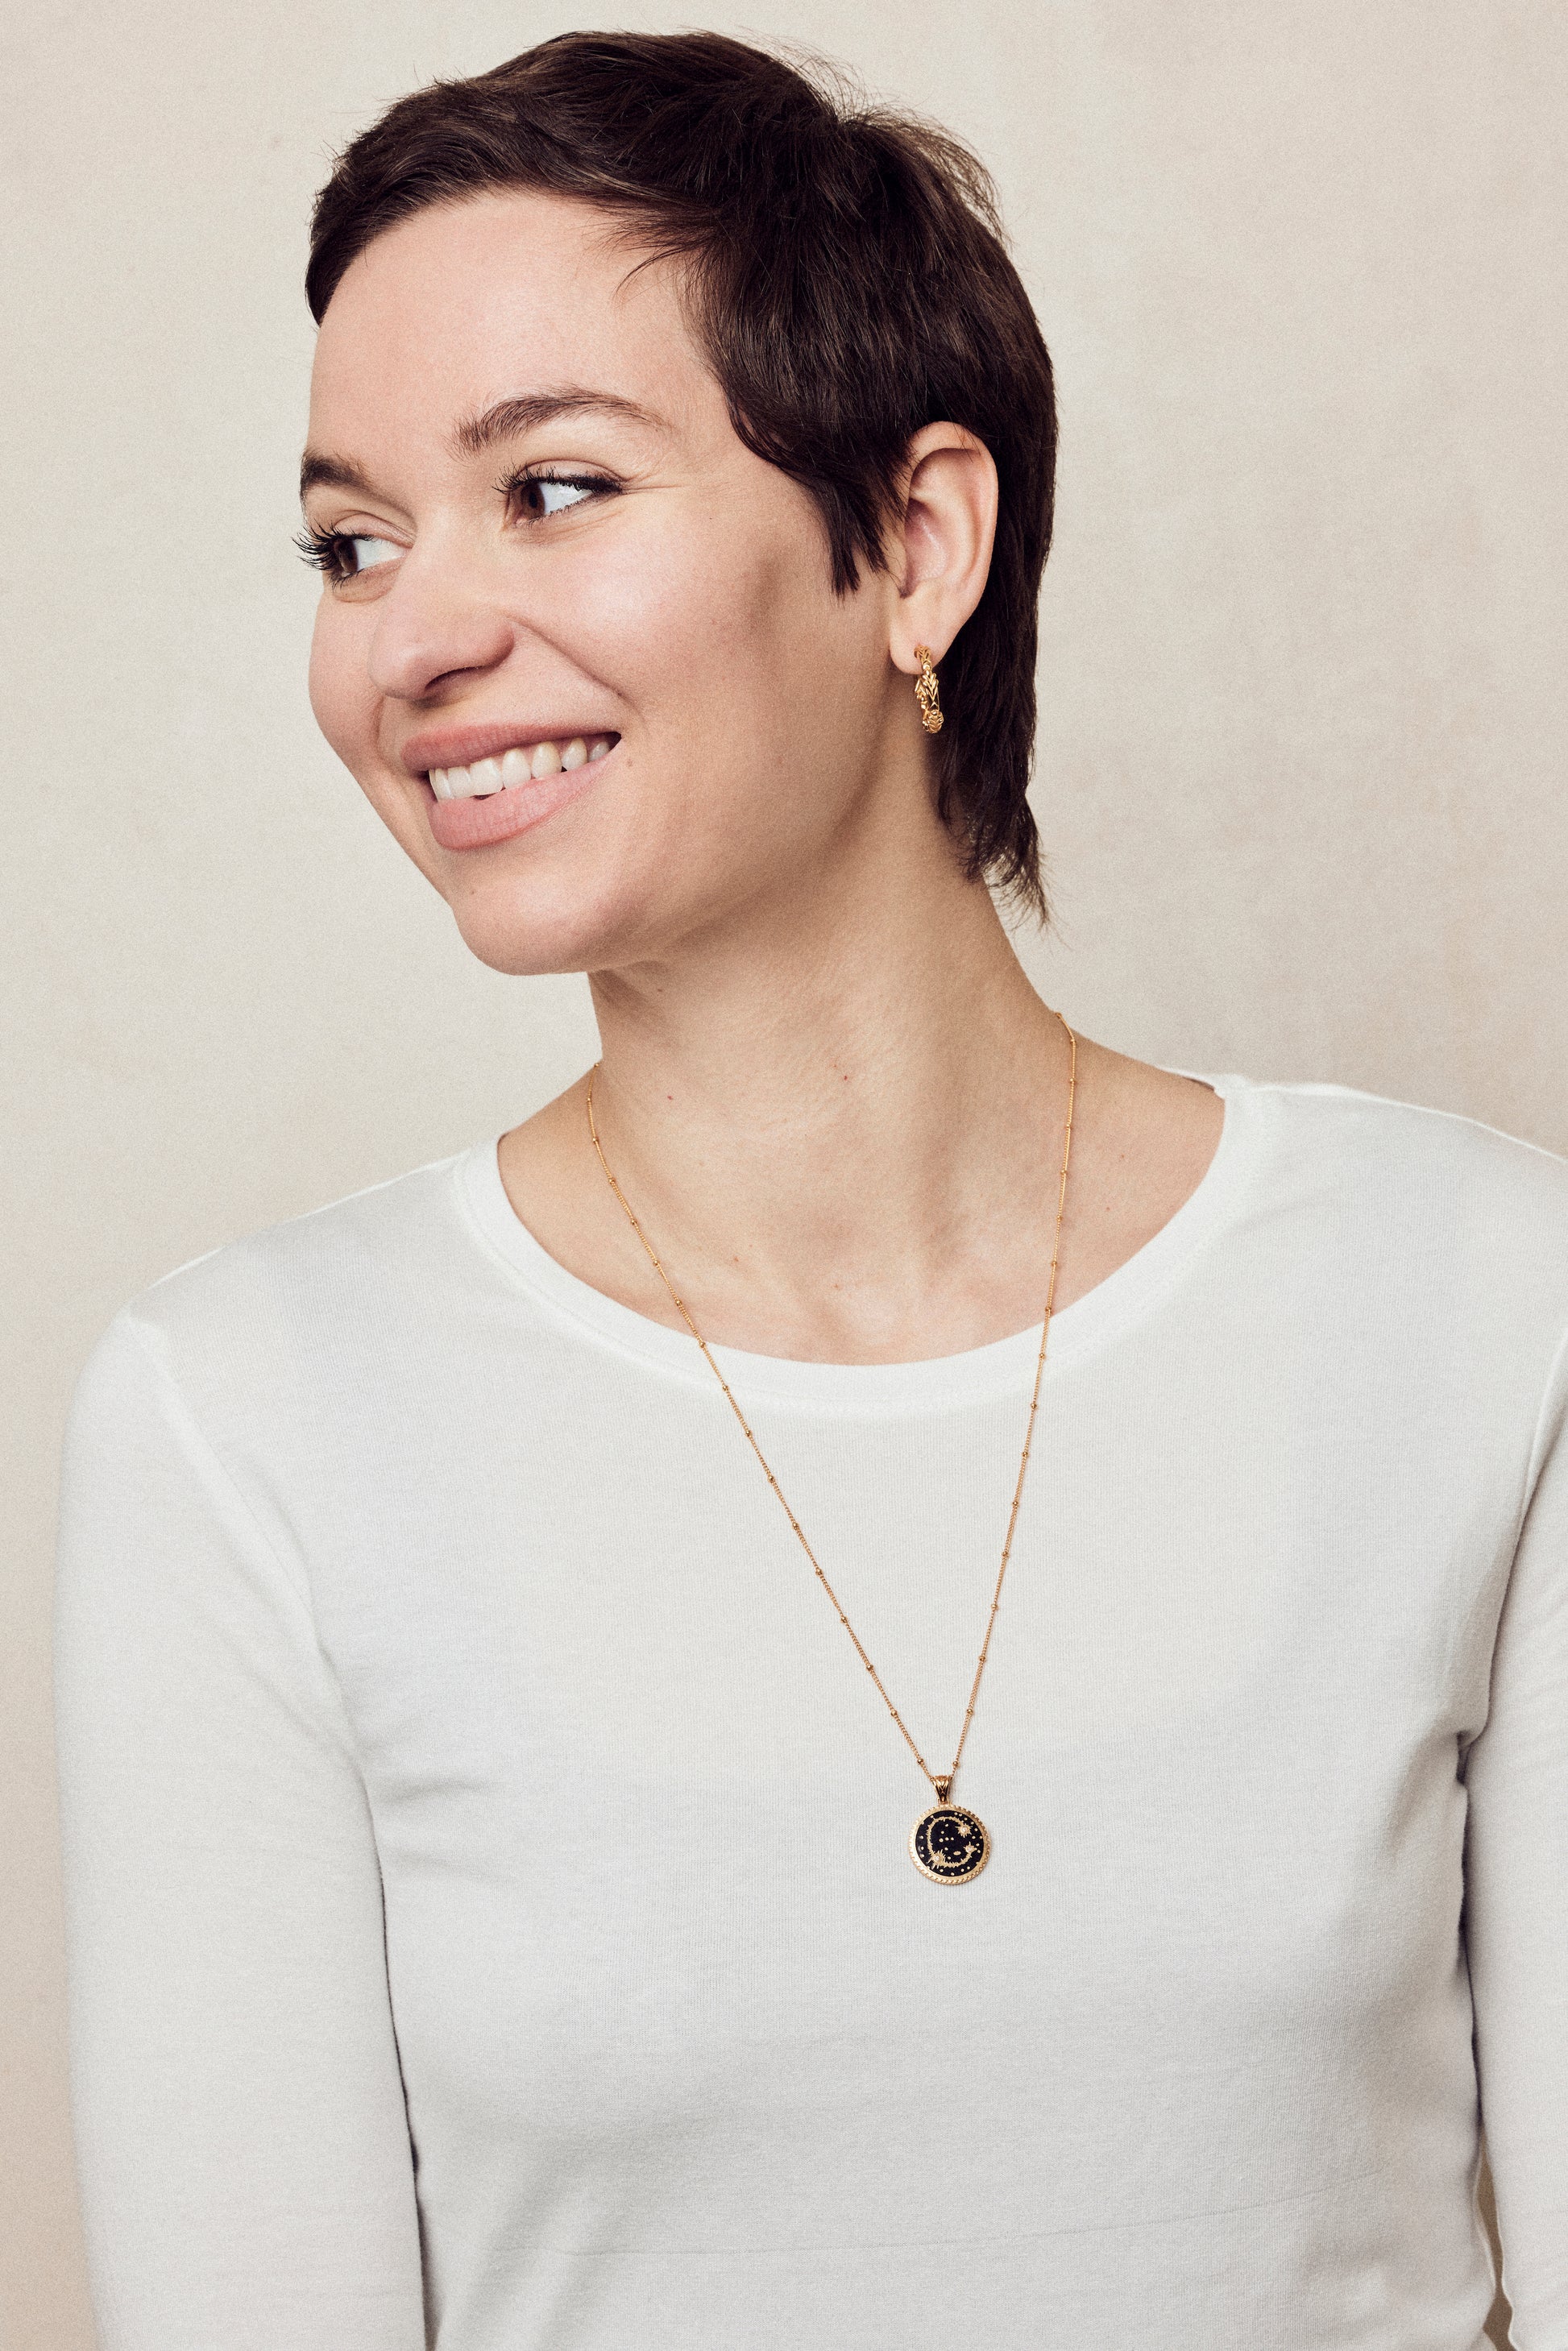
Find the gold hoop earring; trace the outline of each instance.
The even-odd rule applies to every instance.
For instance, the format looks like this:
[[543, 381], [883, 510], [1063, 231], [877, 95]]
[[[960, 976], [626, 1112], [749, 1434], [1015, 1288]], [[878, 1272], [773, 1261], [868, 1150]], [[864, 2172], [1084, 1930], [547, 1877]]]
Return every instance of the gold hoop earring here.
[[934, 735], [941, 731], [944, 722], [938, 694], [938, 682], [934, 666], [931, 648], [918, 644], [914, 650], [921, 669], [915, 684], [915, 693], [923, 727], [928, 733]]

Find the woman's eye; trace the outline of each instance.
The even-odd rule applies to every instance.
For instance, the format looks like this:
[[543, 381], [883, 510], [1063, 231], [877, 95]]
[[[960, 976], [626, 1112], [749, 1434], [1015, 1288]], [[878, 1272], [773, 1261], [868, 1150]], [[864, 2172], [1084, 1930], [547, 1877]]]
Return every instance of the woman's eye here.
[[394, 559], [402, 551], [393, 543], [373, 536], [343, 535], [343, 544], [356, 576]]
[[373, 535], [317, 529], [308, 527], [297, 537], [295, 544], [302, 558], [331, 584], [340, 586], [397, 558], [403, 551], [397, 544]]
[[529, 519], [544, 519], [594, 496], [613, 491], [618, 486], [603, 476], [520, 475], [506, 486], [517, 507]]

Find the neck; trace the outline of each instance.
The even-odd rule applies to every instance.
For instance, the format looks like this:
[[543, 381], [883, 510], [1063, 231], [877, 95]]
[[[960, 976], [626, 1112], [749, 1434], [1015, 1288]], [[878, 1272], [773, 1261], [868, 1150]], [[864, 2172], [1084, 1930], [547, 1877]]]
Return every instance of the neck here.
[[987, 892], [945, 858], [931, 870], [885, 878], [876, 892], [842, 890], [781, 912], [768, 935], [688, 945], [679, 956], [594, 977], [602, 1050], [594, 1109], [608, 1161], [688, 1302], [706, 1306], [716, 1335], [783, 1352], [873, 1357], [929, 1351], [933, 1330], [972, 1344], [971, 1327], [1021, 1327], [1030, 1315], [977, 1290], [1037, 1289], [1054, 1208], [1066, 1093], [1067, 1037], [1029, 984]]

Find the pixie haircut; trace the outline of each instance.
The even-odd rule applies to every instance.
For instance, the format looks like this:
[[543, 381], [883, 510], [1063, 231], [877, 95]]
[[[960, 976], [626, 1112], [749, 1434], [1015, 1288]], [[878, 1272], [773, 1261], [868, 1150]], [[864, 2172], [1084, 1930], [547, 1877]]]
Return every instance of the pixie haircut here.
[[1034, 734], [1038, 591], [1051, 530], [1056, 423], [1051, 361], [1031, 307], [1005, 248], [994, 189], [981, 163], [961, 142], [923, 120], [861, 103], [815, 60], [803, 71], [783, 59], [723, 36], [568, 33], [471, 79], [435, 83], [398, 101], [341, 153], [315, 205], [306, 293], [318, 323], [348, 267], [379, 235], [421, 210], [515, 188], [575, 198], [618, 217], [636, 246], [679, 265], [687, 315], [744, 444], [801, 485], [821, 512], [835, 590], [852, 590], [865, 567], [886, 569], [885, 532], [901, 509], [910, 440], [924, 424], [946, 420], [968, 429], [989, 449], [999, 475], [999, 514], [991, 570], [980, 601], [944, 659], [940, 681], [947, 725], [934, 741], [939, 816], [962, 843], [969, 873], [1043, 914], [1039, 837], [1026, 797]]

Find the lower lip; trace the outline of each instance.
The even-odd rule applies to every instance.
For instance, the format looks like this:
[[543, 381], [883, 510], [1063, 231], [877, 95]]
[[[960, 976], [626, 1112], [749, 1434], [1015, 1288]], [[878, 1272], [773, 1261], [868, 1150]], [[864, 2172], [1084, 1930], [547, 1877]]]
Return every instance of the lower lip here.
[[495, 845], [535, 827], [580, 797], [601, 778], [614, 750], [575, 769], [532, 780], [482, 797], [467, 797], [446, 801], [437, 799], [427, 780], [423, 785], [432, 835], [438, 846], [446, 851], [460, 852]]

